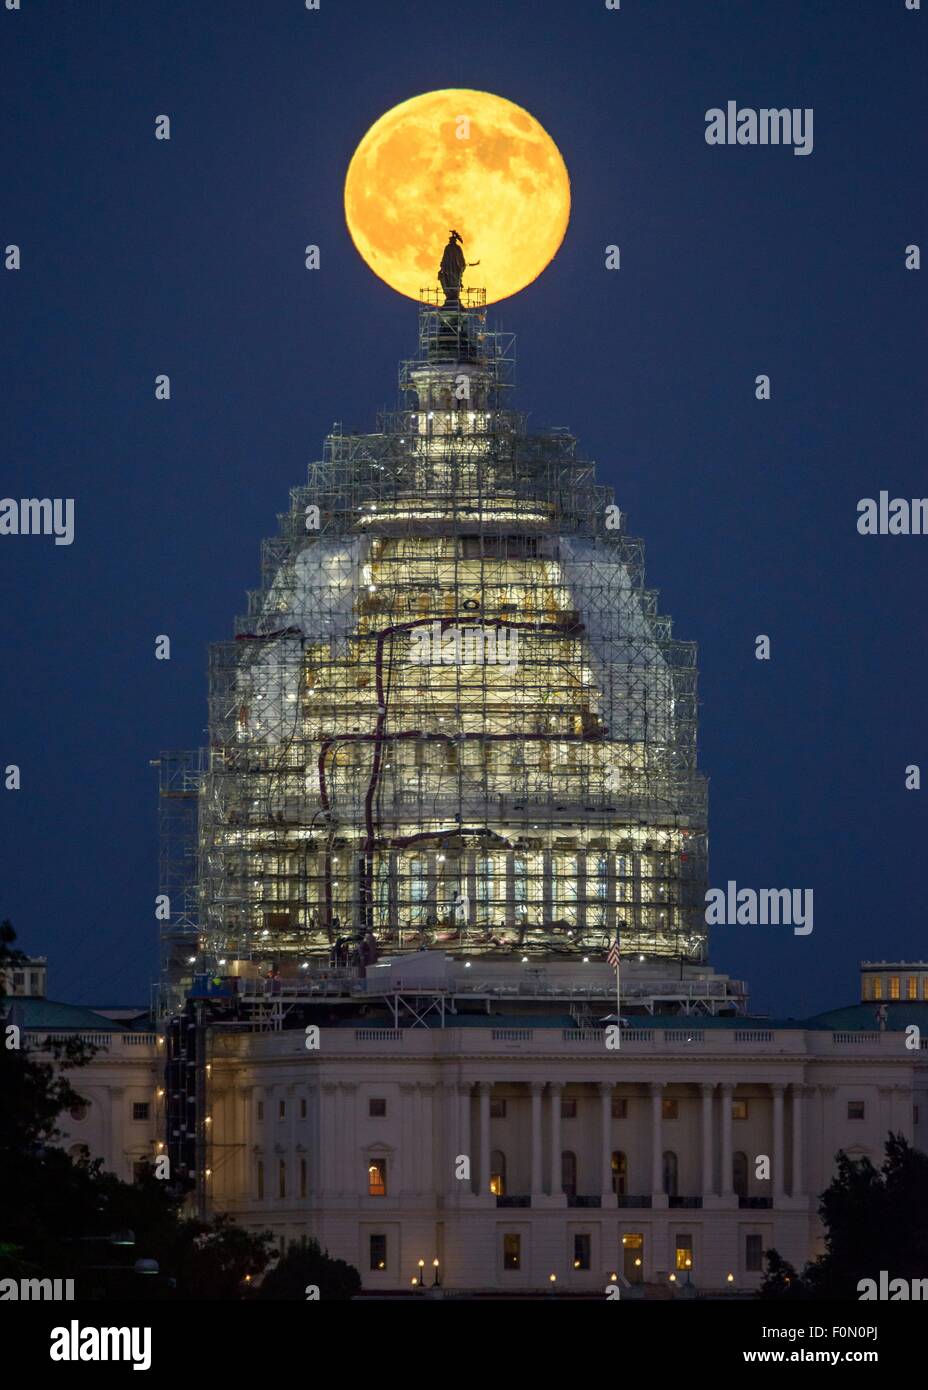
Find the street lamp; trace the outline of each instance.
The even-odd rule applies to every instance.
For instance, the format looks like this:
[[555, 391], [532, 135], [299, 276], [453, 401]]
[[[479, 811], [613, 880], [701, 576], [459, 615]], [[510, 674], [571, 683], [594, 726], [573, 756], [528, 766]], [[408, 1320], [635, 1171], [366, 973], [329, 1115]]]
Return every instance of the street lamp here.
[[433, 1260], [434, 1277], [433, 1275], [433, 1287], [440, 1287], [440, 1261], [436, 1256]]

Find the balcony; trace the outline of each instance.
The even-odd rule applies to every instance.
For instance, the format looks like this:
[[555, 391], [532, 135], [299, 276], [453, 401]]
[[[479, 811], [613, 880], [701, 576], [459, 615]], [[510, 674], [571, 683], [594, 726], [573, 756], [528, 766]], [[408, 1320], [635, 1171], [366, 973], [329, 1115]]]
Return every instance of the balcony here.
[[646, 1195], [619, 1195], [617, 1199], [618, 1207], [633, 1208], [650, 1208], [652, 1204], [652, 1199], [650, 1194]]
[[697, 1209], [701, 1208], [703, 1204], [703, 1200], [701, 1196], [670, 1196], [668, 1204], [670, 1209]]
[[527, 1208], [531, 1206], [531, 1197], [528, 1195], [498, 1195], [496, 1198], [496, 1204], [497, 1208]]
[[575, 1194], [573, 1195], [567, 1194], [567, 1206], [573, 1208], [597, 1208], [601, 1207], [601, 1196], [597, 1194], [595, 1195], [581, 1195]]
[[771, 1209], [773, 1205], [773, 1200], [771, 1197], [745, 1196], [739, 1196], [739, 1208], [755, 1210]]

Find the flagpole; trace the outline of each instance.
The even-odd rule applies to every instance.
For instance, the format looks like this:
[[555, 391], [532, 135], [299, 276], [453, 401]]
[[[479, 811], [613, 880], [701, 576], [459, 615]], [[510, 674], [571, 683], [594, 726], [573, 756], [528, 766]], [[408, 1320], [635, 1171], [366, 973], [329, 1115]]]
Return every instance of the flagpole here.
[[617, 1050], [620, 1050], [621, 1044], [621, 1008], [620, 985], [620, 956], [618, 946], [619, 937], [617, 932], [616, 973], [616, 990], [617, 1012], [617, 1026], [618, 1030], [617, 1039]]

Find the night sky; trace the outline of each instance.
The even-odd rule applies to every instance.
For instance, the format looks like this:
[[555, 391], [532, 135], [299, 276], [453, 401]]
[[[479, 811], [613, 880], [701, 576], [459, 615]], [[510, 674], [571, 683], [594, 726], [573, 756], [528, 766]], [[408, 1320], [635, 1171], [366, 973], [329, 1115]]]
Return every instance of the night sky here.
[[[0, 537], [2, 763], [22, 766], [22, 791], [0, 790], [1, 915], [11, 917], [25, 949], [50, 956], [50, 996], [79, 1002], [145, 1001], [156, 969], [157, 785], [150, 758], [205, 742], [207, 642], [228, 636], [258, 575], [259, 548], [333, 423], [373, 430], [375, 409], [395, 402], [396, 362], [415, 348], [416, 308], [375, 279], [352, 247], [342, 215], [342, 182], [356, 143], [379, 115], [407, 97], [439, 87], [480, 87], [526, 106], [558, 142], [572, 178], [573, 216], [562, 250], [540, 280], [489, 313], [519, 337], [518, 402], [536, 424], [569, 425], [646, 544], [647, 573], [679, 635], [699, 642], [702, 766], [710, 779], [710, 884], [814, 889], [814, 933], [762, 926], [713, 929], [713, 963], [750, 983], [755, 1010], [798, 1016], [855, 999], [858, 959], [925, 959], [926, 537], [857, 535], [860, 497], [925, 495], [925, 274], [904, 269], [905, 246], [927, 247], [925, 79], [928, 17], [897, 0], [625, 1], [617, 13], [592, 0], [475, 0], [454, 4], [324, 1], [314, 14], [299, 0], [204, 0], [138, 4], [23, 0], [20, 12], [0, 11], [4, 78], [1, 243], [22, 246], [22, 270], [0, 273], [4, 333], [3, 496], [74, 497], [77, 535], [69, 548], [44, 537]], [[706, 145], [705, 112], [732, 99], [742, 106], [814, 108], [814, 151]], [[922, 765], [925, 791], [905, 790], [905, 765]], [[173, 660], [154, 660], [155, 635], [171, 635]], [[171, 402], [154, 400], [156, 374], [171, 374]], [[171, 116], [171, 142], [154, 139], [155, 116]], [[321, 246], [321, 270], [304, 269], [305, 244]], [[621, 271], [603, 269], [607, 244], [621, 246]], [[755, 400], [757, 374], [771, 375], [772, 400]], [[770, 635], [772, 660], [755, 660], [754, 638]]]

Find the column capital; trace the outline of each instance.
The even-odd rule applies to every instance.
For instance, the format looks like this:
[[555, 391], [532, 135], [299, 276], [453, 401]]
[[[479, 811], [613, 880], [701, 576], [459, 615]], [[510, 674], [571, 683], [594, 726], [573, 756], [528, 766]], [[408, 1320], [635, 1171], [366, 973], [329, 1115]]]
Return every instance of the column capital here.
[[597, 1084], [598, 1092], [601, 1097], [607, 1096], [611, 1097], [614, 1087], [614, 1083], [610, 1081], [599, 1081]]
[[715, 1087], [715, 1083], [708, 1083], [704, 1082], [699, 1085], [700, 1094], [704, 1098], [710, 1098], [714, 1095]]
[[785, 1090], [785, 1083], [775, 1082], [768, 1083], [771, 1094], [775, 1097], [782, 1098]]
[[659, 1096], [667, 1084], [664, 1080], [649, 1081], [649, 1092], [652, 1097]]
[[725, 1081], [718, 1084], [723, 1097], [730, 1099], [736, 1087], [736, 1083], [729, 1081]]
[[530, 1084], [530, 1092], [533, 1097], [537, 1095], [540, 1097], [545, 1087], [546, 1083], [539, 1081], [532, 1081]]
[[494, 1083], [485, 1080], [478, 1083], [478, 1092], [481, 1097], [489, 1095]]
[[456, 1083], [457, 1090], [459, 1095], [469, 1097], [472, 1095], [473, 1083], [469, 1081], [460, 1081]]
[[806, 1097], [816, 1088], [808, 1083], [801, 1081], [791, 1083], [790, 1088], [794, 1099], [801, 1099]]
[[563, 1090], [565, 1083], [559, 1080], [557, 1081], [551, 1081], [548, 1083], [548, 1087], [552, 1094]]

